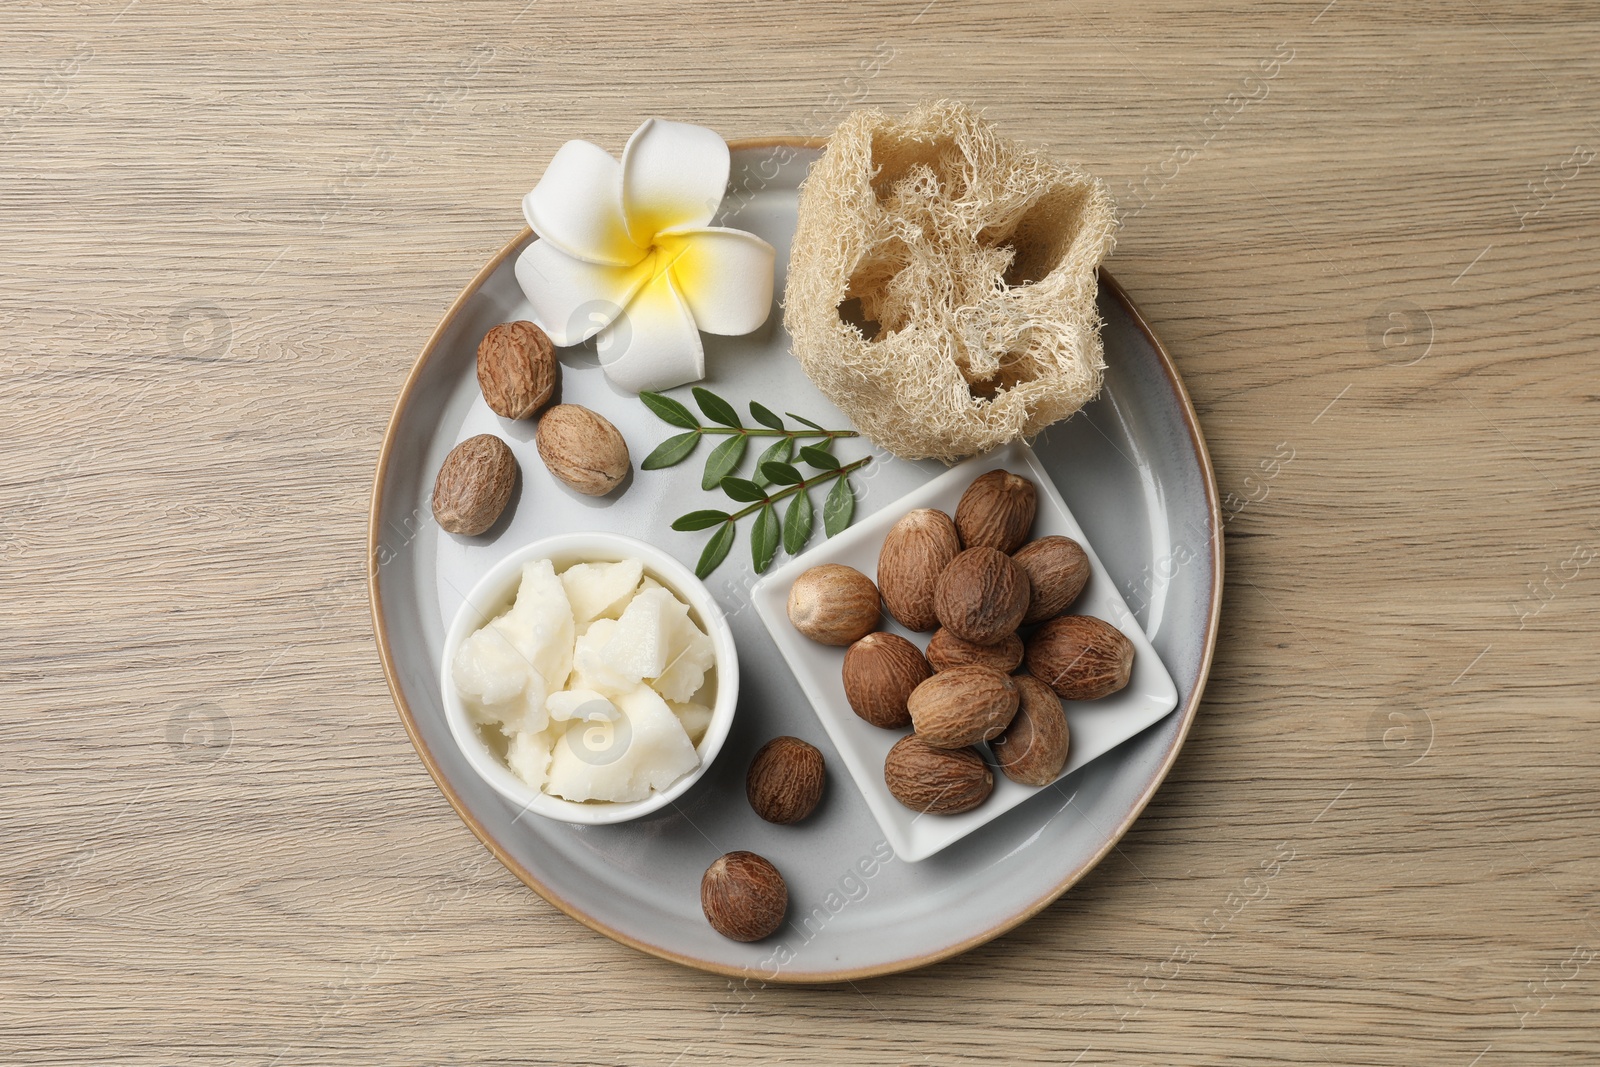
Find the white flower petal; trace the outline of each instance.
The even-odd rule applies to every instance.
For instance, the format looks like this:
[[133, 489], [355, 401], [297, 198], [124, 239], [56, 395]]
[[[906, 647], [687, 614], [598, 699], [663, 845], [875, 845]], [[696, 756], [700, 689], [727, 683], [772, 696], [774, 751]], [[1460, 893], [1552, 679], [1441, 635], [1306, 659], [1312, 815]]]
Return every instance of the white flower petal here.
[[574, 140], [563, 145], [551, 160], [537, 186], [524, 197], [523, 208], [528, 223], [543, 240], [547, 240], [572, 257], [586, 262], [616, 266], [630, 266], [644, 257], [645, 251], [629, 239], [627, 225], [623, 216], [622, 169], [618, 162], [601, 148], [589, 142]]
[[622, 316], [598, 335], [597, 350], [603, 370], [613, 383], [629, 391], [662, 390], [704, 378], [704, 351], [696, 325], [673, 283], [669, 269], [656, 273], [627, 306]]
[[752, 233], [726, 228], [681, 229], [658, 236], [658, 244], [671, 258], [673, 278], [688, 307], [698, 329], [708, 333], [735, 336], [756, 330], [769, 316], [773, 300], [775, 257], [774, 247]]
[[628, 141], [622, 160], [622, 202], [628, 230], [636, 244], [647, 247], [656, 233], [674, 226], [695, 227], [707, 225], [722, 202], [729, 175], [731, 158], [725, 141], [712, 130], [695, 125], [651, 119], [643, 123]]
[[534, 320], [559, 347], [579, 344], [615, 321], [629, 301], [650, 278], [651, 259], [633, 266], [598, 265], [573, 258], [545, 239], [533, 241], [517, 258], [513, 272], [534, 310]]

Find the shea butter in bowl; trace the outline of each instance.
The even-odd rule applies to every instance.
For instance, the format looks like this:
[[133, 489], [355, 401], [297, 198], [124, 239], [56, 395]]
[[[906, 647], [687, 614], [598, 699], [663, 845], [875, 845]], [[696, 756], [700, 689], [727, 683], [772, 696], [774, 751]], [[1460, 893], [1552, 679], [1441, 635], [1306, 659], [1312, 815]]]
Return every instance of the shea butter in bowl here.
[[471, 590], [447, 632], [441, 669], [443, 704], [452, 736], [480, 777], [523, 811], [573, 823], [606, 824], [627, 821], [658, 810], [689, 789], [715, 758], [728, 734], [737, 700], [738, 666], [731, 630], [710, 592], [686, 567], [659, 549], [636, 539], [604, 532], [555, 536], [531, 543], [498, 562]]

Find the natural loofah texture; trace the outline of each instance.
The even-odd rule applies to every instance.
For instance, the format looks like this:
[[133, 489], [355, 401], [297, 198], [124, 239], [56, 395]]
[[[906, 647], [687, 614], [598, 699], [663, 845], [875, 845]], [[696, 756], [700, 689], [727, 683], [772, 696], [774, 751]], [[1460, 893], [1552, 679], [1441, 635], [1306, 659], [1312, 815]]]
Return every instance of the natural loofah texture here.
[[1104, 363], [1096, 304], [1096, 268], [1114, 245], [1114, 210], [1103, 182], [999, 135], [961, 103], [925, 103], [899, 121], [874, 110], [855, 112], [839, 126], [802, 186], [785, 298], [785, 322], [800, 362], [813, 382], [873, 441], [903, 459], [936, 458], [950, 462], [1035, 433], [1076, 411], [1099, 392]]

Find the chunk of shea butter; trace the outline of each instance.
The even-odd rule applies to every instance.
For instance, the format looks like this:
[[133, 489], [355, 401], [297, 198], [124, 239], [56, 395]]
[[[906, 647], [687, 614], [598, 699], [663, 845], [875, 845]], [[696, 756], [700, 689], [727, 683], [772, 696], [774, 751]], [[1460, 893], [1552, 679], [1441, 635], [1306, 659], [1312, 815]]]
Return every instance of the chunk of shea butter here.
[[685, 702], [690, 700], [704, 684], [706, 673], [714, 663], [715, 653], [712, 641], [685, 612], [670, 619], [667, 637], [667, 665], [651, 684], [668, 701]]
[[561, 574], [561, 580], [568, 598], [576, 626], [581, 629], [597, 618], [616, 618], [631, 599], [642, 578], [642, 563], [636, 559], [614, 562], [581, 563], [571, 566]]
[[665, 588], [643, 590], [627, 605], [600, 654], [601, 660], [613, 673], [636, 682], [661, 675], [669, 665], [669, 651], [678, 619], [686, 617], [688, 608]]
[[639, 679], [616, 673], [602, 657], [602, 652], [618, 626], [617, 620], [598, 619], [592, 622], [584, 634], [577, 639], [574, 651], [574, 669], [569, 679], [571, 688], [592, 690], [613, 698], [637, 687]]
[[452, 678], [473, 720], [484, 725], [499, 725], [507, 735], [544, 730], [547, 723], [546, 701], [549, 693], [564, 686], [572, 666], [574, 624], [571, 609], [562, 583], [547, 559], [526, 564], [512, 608], [465, 638], [452, 663]]
[[525, 565], [518, 595], [510, 611], [497, 622], [510, 632], [518, 646], [545, 681], [547, 690], [554, 691], [564, 687], [571, 670], [575, 635], [574, 616], [563, 584], [550, 560], [539, 560]]
[[681, 703], [669, 701], [669, 706], [679, 720], [693, 744], [698, 746], [703, 739], [712, 717], [712, 709], [700, 703]]
[[495, 727], [508, 737], [521, 733], [534, 733], [544, 730], [548, 724], [546, 691], [541, 677], [536, 673], [531, 673], [522, 691], [506, 701], [488, 704], [465, 701], [470, 718], [480, 726]]
[[620, 712], [612, 701], [598, 691], [587, 689], [577, 688], [551, 694], [546, 704], [550, 720], [555, 722], [580, 721], [613, 721], [620, 717]]
[[621, 715], [617, 720], [574, 722], [554, 744], [545, 791], [571, 801], [633, 802], [646, 799], [653, 790], [662, 790], [699, 765], [699, 757], [682, 723], [659, 695], [647, 686], [640, 686], [614, 701]]
[[532, 665], [517, 647], [511, 637], [491, 623], [469, 635], [458, 649], [452, 665], [452, 676], [457, 689], [465, 701], [478, 706], [503, 704], [521, 696], [533, 672]]
[[548, 732], [518, 732], [513, 735], [507, 749], [507, 764], [514, 774], [532, 788], [543, 789], [546, 781], [551, 758], [551, 739]]

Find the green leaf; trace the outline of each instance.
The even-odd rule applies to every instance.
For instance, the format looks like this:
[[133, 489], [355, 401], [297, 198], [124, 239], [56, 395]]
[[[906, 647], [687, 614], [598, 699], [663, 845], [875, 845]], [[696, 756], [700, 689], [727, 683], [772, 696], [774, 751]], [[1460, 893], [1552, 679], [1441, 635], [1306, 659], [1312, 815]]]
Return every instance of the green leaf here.
[[715, 489], [725, 477], [735, 470], [742, 459], [746, 449], [748, 438], [742, 434], [732, 436], [717, 446], [710, 454], [707, 460], [702, 479], [702, 488], [706, 490]]
[[678, 401], [655, 392], [646, 391], [639, 394], [639, 398], [657, 416], [670, 424], [693, 430], [701, 425], [699, 421], [689, 409]]
[[767, 462], [787, 462], [791, 457], [794, 442], [792, 438], [784, 437], [779, 439], [761, 453], [756, 462], [756, 472], [753, 479], [757, 484], [764, 487], [770, 484], [770, 480], [761, 472]]
[[752, 400], [749, 405], [750, 411], [756, 421], [769, 428], [779, 431], [784, 431], [785, 427], [780, 417], [764, 406]]
[[850, 525], [855, 503], [854, 495], [847, 476], [840, 476], [827, 497], [823, 508], [824, 526], [827, 536], [831, 538]]
[[786, 485], [797, 485], [805, 480], [800, 471], [790, 464], [775, 461], [762, 464], [761, 471], [764, 476], [769, 482]]
[[703, 579], [709, 576], [726, 557], [735, 539], [736, 525], [731, 521], [724, 524], [707, 543], [697, 564], [695, 572], [697, 577]]
[[807, 446], [800, 449], [801, 459], [812, 466], [822, 470], [837, 470], [840, 466], [839, 460], [829, 452], [818, 446]]
[[671, 524], [671, 529], [682, 532], [688, 532], [702, 530], [721, 523], [730, 521], [731, 517], [728, 513], [715, 510], [701, 510], [682, 515]]
[[713, 421], [729, 427], [742, 428], [742, 423], [736, 411], [729, 403], [710, 391], [700, 387], [694, 387], [693, 394], [702, 412]]
[[817, 423], [796, 414], [789, 412], [788, 416], [816, 430], [826, 432], [826, 428]]
[[760, 510], [752, 528], [751, 539], [752, 562], [757, 573], [763, 572], [771, 563], [776, 553], [780, 536], [780, 527], [774, 508], [769, 504]]
[[766, 490], [747, 479], [730, 476], [724, 478], [720, 484], [724, 492], [732, 499], [742, 502], [756, 502], [766, 499]]
[[658, 446], [641, 462], [641, 470], [653, 470], [673, 466], [685, 459], [694, 451], [701, 437], [701, 433], [692, 431], [671, 437]]
[[784, 517], [784, 547], [791, 555], [798, 554], [804, 547], [811, 535], [814, 523], [813, 506], [807, 491], [801, 490], [791, 500]]

